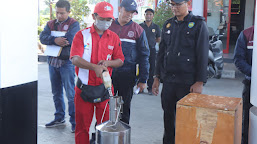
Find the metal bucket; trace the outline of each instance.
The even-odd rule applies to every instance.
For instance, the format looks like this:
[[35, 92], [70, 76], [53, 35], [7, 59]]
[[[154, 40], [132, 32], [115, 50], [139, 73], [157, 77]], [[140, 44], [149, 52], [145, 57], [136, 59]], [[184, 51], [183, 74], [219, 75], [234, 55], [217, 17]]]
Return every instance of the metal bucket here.
[[130, 144], [131, 133], [131, 129], [129, 125], [121, 121], [119, 121], [114, 124], [110, 121], [108, 121], [96, 126], [96, 144]]
[[112, 96], [111, 91], [109, 91], [110, 95], [109, 107], [110, 109], [110, 120], [96, 126], [96, 144], [130, 144], [131, 131], [131, 127], [127, 124], [119, 120], [119, 117], [121, 110], [123, 102], [120, 96]]

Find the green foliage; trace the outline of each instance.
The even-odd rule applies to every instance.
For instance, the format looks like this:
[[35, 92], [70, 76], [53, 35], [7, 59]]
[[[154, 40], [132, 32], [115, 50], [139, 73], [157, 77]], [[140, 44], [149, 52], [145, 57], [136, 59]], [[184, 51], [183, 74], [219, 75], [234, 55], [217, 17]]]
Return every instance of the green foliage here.
[[[110, 3], [110, 0], [88, 0], [89, 2], [89, 4], [95, 4], [99, 2], [105, 1]], [[117, 1], [118, 1], [119, 0], [117, 0]]]
[[50, 13], [50, 8], [48, 7], [43, 10], [40, 10], [40, 15], [49, 15]]
[[[87, 27], [87, 24], [83, 21], [83, 17], [85, 17], [89, 15], [90, 11], [89, 7], [87, 5], [87, 0], [69, 0], [71, 7], [70, 11], [71, 11], [70, 15], [69, 16], [73, 18], [79, 22], [80, 24], [80, 28], [83, 29]], [[56, 19], [55, 5], [57, 4], [52, 4], [53, 11], [52, 14], [52, 18], [55, 19]]]
[[51, 20], [56, 19], [56, 12], [55, 8], [56, 4], [51, 4], [52, 10], [52, 15], [50, 17], [53, 19]]
[[43, 29], [47, 22], [47, 21], [51, 20], [49, 18], [49, 16], [45, 16], [41, 15], [40, 18], [40, 25], [38, 27], [38, 36], [43, 30]]
[[40, 34], [43, 30], [42, 26], [38, 26], [38, 35], [40, 35]]
[[83, 0], [72, 0], [71, 2], [70, 0], [71, 8], [71, 12], [70, 17], [71, 17], [78, 21], [81, 25], [80, 24], [81, 28], [80, 26], [81, 29], [88, 27], [87, 26], [85, 22], [84, 24], [83, 17], [87, 17], [85, 16], [89, 15], [90, 11], [89, 7], [87, 5], [87, 1], [85, 0], [81, 1]]
[[240, 0], [233, 0], [232, 3], [233, 4], [240, 4]]
[[162, 2], [157, 8], [155, 12], [155, 16], [154, 17], [153, 22], [156, 24], [162, 29], [164, 22], [168, 19], [174, 16], [170, 7], [166, 2]]
[[44, 25], [43, 26], [48, 22], [46, 21], [49, 21], [50, 20], [48, 16], [46, 17], [42, 15], [40, 17], [40, 26]]
[[50, 5], [51, 1], [52, 0], [44, 0], [45, 5]]

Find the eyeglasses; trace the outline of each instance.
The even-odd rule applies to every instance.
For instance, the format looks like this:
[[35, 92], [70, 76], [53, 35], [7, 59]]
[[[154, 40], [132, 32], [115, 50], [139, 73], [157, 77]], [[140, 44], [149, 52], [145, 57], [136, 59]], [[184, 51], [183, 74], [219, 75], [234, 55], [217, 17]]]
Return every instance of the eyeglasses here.
[[187, 2], [184, 1], [180, 3], [173, 3], [169, 2], [168, 4], [170, 4], [168, 5], [174, 8], [177, 7], [175, 8], [179, 8], [185, 3]]

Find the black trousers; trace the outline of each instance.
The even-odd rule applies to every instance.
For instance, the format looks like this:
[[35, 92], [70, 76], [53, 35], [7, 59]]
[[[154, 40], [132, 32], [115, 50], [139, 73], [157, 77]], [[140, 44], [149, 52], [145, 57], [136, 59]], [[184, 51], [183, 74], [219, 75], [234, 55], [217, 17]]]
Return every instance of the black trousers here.
[[163, 144], [175, 144], [175, 127], [176, 109], [176, 105], [177, 101], [178, 101], [189, 93], [191, 85], [182, 84], [167, 82], [164, 81], [161, 96], [161, 100], [162, 106], [164, 113], [164, 129]]
[[248, 144], [248, 140], [249, 124], [249, 111], [252, 106], [253, 106], [250, 102], [250, 92], [251, 82], [248, 80], [244, 80], [243, 83], [244, 83], [244, 87], [242, 95], [243, 103], [243, 111], [242, 128], [242, 139], [241, 144]]
[[156, 49], [154, 48], [150, 48], [150, 53], [149, 62], [150, 66], [149, 73], [149, 78], [147, 82], [147, 87], [148, 85], [147, 89], [149, 90], [152, 90], [153, 79], [155, 68], [156, 54]]
[[112, 75], [112, 80], [114, 88], [114, 94], [120, 96], [122, 96], [123, 101], [124, 101], [122, 114], [121, 117], [121, 121], [125, 122], [125, 123], [129, 124], [130, 116], [130, 110], [131, 102], [133, 94], [133, 88], [135, 84], [135, 72], [114, 72]]

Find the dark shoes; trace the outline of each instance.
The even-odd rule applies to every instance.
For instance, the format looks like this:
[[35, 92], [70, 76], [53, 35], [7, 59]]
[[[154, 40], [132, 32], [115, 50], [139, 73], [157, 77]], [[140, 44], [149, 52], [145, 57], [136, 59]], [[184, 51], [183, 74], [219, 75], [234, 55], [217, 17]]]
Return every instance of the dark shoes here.
[[90, 140], [90, 144], [95, 144], [96, 137], [95, 133], [92, 133], [92, 136]]
[[51, 122], [46, 124], [45, 127], [48, 128], [54, 127], [58, 126], [63, 125], [65, 124], [65, 120], [59, 120], [61, 121], [55, 120], [51, 121]]
[[[50, 128], [58, 126], [65, 125], [65, 120], [57, 121], [59, 120], [55, 120], [51, 121], [51, 122], [46, 124], [45, 126], [46, 128]], [[75, 125], [72, 125], [71, 128], [71, 133], [75, 133]]]
[[71, 133], [75, 133], [75, 125], [72, 125], [71, 128]]

